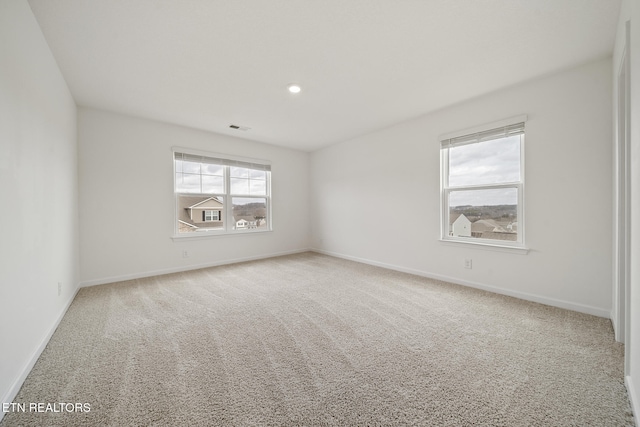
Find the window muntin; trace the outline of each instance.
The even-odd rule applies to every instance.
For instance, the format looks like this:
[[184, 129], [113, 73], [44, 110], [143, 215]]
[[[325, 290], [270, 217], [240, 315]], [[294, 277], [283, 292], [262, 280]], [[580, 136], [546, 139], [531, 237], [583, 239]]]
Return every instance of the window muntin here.
[[231, 194], [248, 195], [266, 195], [267, 188], [266, 183], [266, 171], [240, 167], [231, 166], [230, 170], [231, 190]]
[[214, 159], [208, 159], [201, 156], [194, 156], [181, 153], [175, 153], [181, 157], [175, 157], [176, 183], [176, 191], [183, 193], [208, 194], [216, 194], [224, 193], [224, 166], [220, 164], [216, 164]]
[[512, 125], [506, 126], [442, 141], [441, 149], [442, 161], [442, 203], [443, 211], [442, 236], [443, 240], [463, 241], [524, 247], [524, 234], [522, 225], [523, 209], [523, 164], [524, 122]]
[[213, 232], [217, 234], [248, 231], [265, 231], [271, 229], [270, 206], [270, 165], [261, 163], [190, 154], [175, 151], [174, 156], [174, 167], [175, 171], [174, 190], [176, 198], [176, 234], [181, 235], [197, 232]]

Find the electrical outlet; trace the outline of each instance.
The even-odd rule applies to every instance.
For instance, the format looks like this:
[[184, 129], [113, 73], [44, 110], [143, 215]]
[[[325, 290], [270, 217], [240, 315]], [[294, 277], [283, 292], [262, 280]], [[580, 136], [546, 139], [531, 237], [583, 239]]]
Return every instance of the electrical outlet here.
[[189, 256], [189, 254], [187, 250], [183, 250], [182, 254], [183, 258], [188, 258]]
[[58, 296], [60, 296], [62, 292], [62, 283], [60, 282], [58, 282], [57, 290]]
[[472, 269], [472, 259], [465, 259], [465, 261], [464, 265], [466, 269]]

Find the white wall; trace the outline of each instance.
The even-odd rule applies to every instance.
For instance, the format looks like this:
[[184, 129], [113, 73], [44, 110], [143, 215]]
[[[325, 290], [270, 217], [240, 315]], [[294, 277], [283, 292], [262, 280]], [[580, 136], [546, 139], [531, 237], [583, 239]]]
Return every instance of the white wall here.
[[[640, 3], [636, 0], [624, 0], [622, 4], [614, 52], [613, 65], [614, 63], [613, 79], [616, 79], [624, 44], [625, 24], [627, 20], [631, 22], [630, 58], [631, 62], [630, 124], [631, 130], [631, 156], [630, 160], [631, 178], [631, 251], [630, 255], [631, 265], [630, 280], [631, 284], [630, 297], [630, 319], [628, 340], [625, 344], [626, 348], [628, 372], [625, 380], [636, 419], [636, 423], [640, 424], [640, 262], [640, 225], [640, 187], [636, 183], [640, 183]], [[614, 97], [613, 107], [617, 106], [617, 97]]]
[[[499, 91], [311, 154], [311, 178], [312, 246], [325, 252], [439, 278], [608, 317], [611, 309], [612, 245], [612, 160], [611, 59], [606, 59], [558, 74]], [[507, 118], [527, 113], [525, 153], [525, 206], [526, 242], [531, 251], [525, 255], [440, 243], [439, 135]], [[473, 270], [464, 269], [464, 258], [473, 259]]]
[[[77, 152], [76, 135], [76, 107], [64, 80], [27, 2], [19, 0], [2, 0], [0, 4], [0, 124], [0, 191], [3, 207], [0, 211], [0, 333], [2, 340], [0, 355], [0, 398], [4, 402], [11, 401], [37, 358], [77, 290], [78, 280]], [[62, 294], [58, 296], [58, 282], [62, 283]]]
[[[83, 286], [157, 274], [305, 250], [309, 247], [308, 188], [308, 153], [297, 151], [182, 127], [92, 109], [80, 108], [78, 115], [80, 181], [81, 281]], [[226, 236], [175, 242], [171, 238], [174, 228], [174, 213], [172, 145], [224, 154], [270, 160], [272, 164], [272, 208], [273, 232]], [[182, 252], [188, 250], [189, 258], [183, 258]]]

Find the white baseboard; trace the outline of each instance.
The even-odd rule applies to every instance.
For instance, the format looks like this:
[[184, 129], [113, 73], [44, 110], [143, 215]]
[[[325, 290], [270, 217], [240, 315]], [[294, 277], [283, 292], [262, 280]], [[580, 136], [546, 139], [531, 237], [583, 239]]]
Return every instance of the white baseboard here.
[[612, 309], [608, 316], [612, 323], [613, 330], [614, 332], [614, 336], [615, 340], [619, 342], [623, 342], [623, 341], [620, 336], [617, 323], [617, 316], [614, 311], [613, 309]]
[[574, 311], [606, 318], [611, 318], [611, 312], [608, 310], [581, 304], [542, 296], [493, 286], [461, 279], [400, 266], [342, 254], [330, 251], [320, 249], [312, 248], [311, 251], [327, 255], [393, 270], [433, 279], [474, 288], [538, 303]]
[[591, 306], [581, 304], [508, 289], [501, 288], [481, 283], [464, 280], [457, 278], [405, 267], [347, 255], [315, 248], [301, 249], [260, 255], [206, 263], [129, 274], [109, 277], [81, 282], [79, 287], [85, 287], [136, 279], [218, 266], [288, 255], [310, 251], [367, 264], [416, 275], [461, 285], [543, 304], [611, 319], [612, 315], [611, 311]]
[[[33, 352], [31, 356], [20, 371], [18, 376], [5, 394], [0, 402], [11, 403], [17, 395], [24, 382], [51, 338], [79, 291], [80, 287], [78, 286], [73, 294], [66, 303], [47, 333], [43, 338], [37, 348]], [[1, 422], [5, 414], [1, 409], [0, 412], [0, 420]]]
[[143, 272], [114, 276], [86, 281], [80, 283], [80, 287], [86, 287], [105, 284], [137, 279], [194, 270], [231, 264], [270, 258], [300, 253], [309, 252], [309, 248], [260, 255], [256, 256], [237, 258], [228, 260], [211, 262], [207, 263], [184, 266], [170, 268]]
[[632, 412], [633, 410], [634, 419], [636, 426], [640, 426], [640, 401], [638, 401], [638, 396], [635, 390], [633, 381], [631, 376], [625, 376], [625, 383], [630, 401]]

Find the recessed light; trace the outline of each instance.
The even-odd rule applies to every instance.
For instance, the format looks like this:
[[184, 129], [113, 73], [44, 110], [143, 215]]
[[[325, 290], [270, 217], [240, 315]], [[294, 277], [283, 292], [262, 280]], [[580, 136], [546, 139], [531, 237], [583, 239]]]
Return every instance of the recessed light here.
[[290, 84], [288, 87], [289, 92], [295, 94], [299, 93], [301, 91], [301, 87], [297, 84]]

